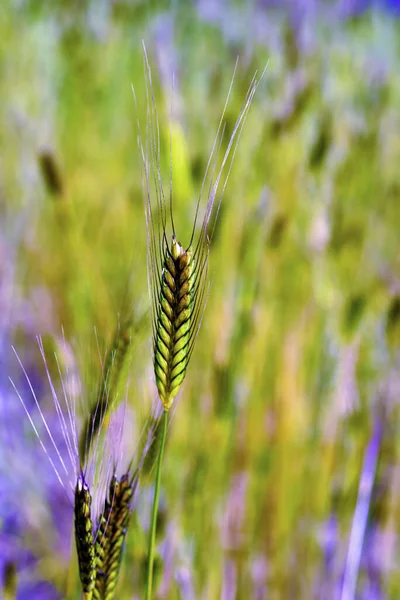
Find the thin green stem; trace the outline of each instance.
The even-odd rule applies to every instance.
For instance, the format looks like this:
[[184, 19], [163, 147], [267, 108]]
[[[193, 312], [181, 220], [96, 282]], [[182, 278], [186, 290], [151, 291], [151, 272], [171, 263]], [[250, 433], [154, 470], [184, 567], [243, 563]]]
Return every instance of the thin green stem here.
[[164, 451], [167, 430], [168, 422], [168, 411], [165, 409], [163, 417], [163, 425], [161, 442], [158, 459], [154, 497], [149, 541], [148, 564], [148, 574], [147, 581], [146, 600], [151, 600], [152, 596], [153, 577], [154, 555], [158, 509], [160, 489], [161, 477], [162, 462]]

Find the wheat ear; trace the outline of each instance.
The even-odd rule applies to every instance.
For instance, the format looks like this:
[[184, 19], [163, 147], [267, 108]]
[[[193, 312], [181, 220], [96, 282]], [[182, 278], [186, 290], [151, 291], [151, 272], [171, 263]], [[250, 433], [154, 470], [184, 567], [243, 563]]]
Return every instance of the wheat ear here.
[[195, 292], [194, 263], [192, 249], [185, 250], [173, 236], [171, 247], [165, 250], [164, 264], [162, 273], [156, 329], [154, 340], [154, 364], [157, 386], [160, 398], [165, 410], [169, 410], [184, 378], [189, 358], [189, 353], [191, 325], [193, 319], [194, 297]]
[[91, 516], [91, 506], [92, 500], [89, 488], [85, 481], [83, 472], [77, 480], [75, 491], [75, 505], [74, 509], [75, 515], [75, 536], [78, 559], [79, 573], [84, 600], [91, 600], [95, 586], [96, 572], [96, 566], [95, 551], [93, 541], [93, 528]]
[[97, 574], [94, 595], [95, 600], [114, 600], [117, 585], [122, 554], [122, 549], [128, 526], [131, 512], [131, 504], [136, 485], [137, 477], [134, 482], [127, 472], [118, 480], [114, 475], [111, 481], [108, 496], [105, 502], [104, 509], [99, 518], [95, 544], [96, 554], [96, 566]]
[[[165, 197], [161, 172], [161, 155], [160, 130], [150, 67], [145, 46], [143, 42], [146, 82], [147, 110], [146, 138], [144, 147], [138, 119], [138, 138], [143, 164], [143, 181], [145, 210], [147, 230], [148, 278], [152, 310], [153, 346], [153, 360], [157, 389], [164, 411], [162, 435], [159, 453], [149, 540], [148, 568], [146, 600], [151, 600], [152, 595], [155, 540], [162, 462], [168, 425], [168, 413], [184, 379], [201, 322], [207, 298], [208, 281], [207, 277], [209, 252], [221, 203], [230, 173], [240, 137], [255, 93], [259, 83], [255, 74], [249, 87], [221, 161], [219, 155], [225, 131], [225, 114], [233, 84], [236, 68], [233, 75], [199, 194], [189, 243], [185, 248], [177, 239], [173, 215], [172, 177], [170, 177], [169, 200]], [[200, 205], [204, 191], [208, 186], [208, 196], [200, 232], [197, 227]]]
[[[104, 459], [99, 465], [102, 420], [87, 426], [84, 435], [89, 435], [88, 446], [92, 448], [89, 464], [84, 466], [79, 456], [78, 445], [76, 403], [74, 397], [69, 397], [56, 353], [54, 354], [62, 388], [62, 394], [60, 399], [54, 385], [47, 361], [42, 340], [39, 336], [38, 343], [43, 360], [60, 428], [63, 436], [72, 471], [68, 467], [68, 462], [57, 445], [57, 438], [53, 437], [50, 423], [43, 412], [38, 398], [25, 368], [15, 348], [14, 352], [24, 374], [42, 424], [49, 439], [46, 444], [28, 406], [12, 380], [10, 379], [42, 448], [48, 459], [60, 484], [64, 490], [74, 512], [74, 534], [77, 551], [79, 572], [82, 593], [85, 600], [104, 598], [110, 600], [114, 597], [119, 571], [123, 542], [127, 531], [133, 496], [148, 452], [152, 445], [158, 421], [157, 411], [149, 419], [144, 439], [140, 438], [139, 461], [133, 455], [126, 474], [118, 480], [114, 476], [120, 456], [120, 448], [108, 448], [108, 444], [113, 443], [112, 424], [107, 417], [107, 430], [103, 448]], [[92, 517], [101, 488], [100, 481], [104, 475], [109, 479], [107, 454], [112, 449], [114, 454], [111, 482], [107, 486], [107, 492], [103, 511], [100, 515], [94, 537]], [[105, 405], [99, 407], [98, 412], [104, 416], [104, 409], [108, 411], [106, 417], [111, 416], [111, 408], [104, 399]], [[113, 344], [114, 364], [110, 357], [108, 371], [114, 366], [119, 349]], [[117, 338], [122, 353], [123, 337], [119, 334]], [[121, 441], [122, 430], [115, 431], [117, 441]], [[72, 488], [73, 498], [69, 496]], [[56, 453], [52, 457], [51, 449]]]
[[[169, 199], [165, 195], [161, 171], [161, 153], [160, 130], [152, 80], [152, 74], [144, 44], [143, 44], [146, 80], [147, 110], [146, 137], [143, 144], [140, 123], [138, 119], [138, 136], [143, 165], [143, 181], [146, 222], [147, 227], [148, 277], [152, 309], [153, 351], [155, 377], [159, 396], [165, 410], [169, 410], [185, 376], [202, 319], [207, 297], [209, 252], [221, 204], [239, 141], [252, 101], [260, 80], [254, 75], [241, 108], [224, 154], [219, 157], [225, 130], [225, 115], [233, 85], [236, 69], [233, 74], [227, 97], [210, 154], [198, 199], [189, 244], [183, 247], [176, 236], [173, 214], [172, 178], [170, 182]], [[208, 195], [202, 222], [198, 228], [201, 203], [208, 187]]]

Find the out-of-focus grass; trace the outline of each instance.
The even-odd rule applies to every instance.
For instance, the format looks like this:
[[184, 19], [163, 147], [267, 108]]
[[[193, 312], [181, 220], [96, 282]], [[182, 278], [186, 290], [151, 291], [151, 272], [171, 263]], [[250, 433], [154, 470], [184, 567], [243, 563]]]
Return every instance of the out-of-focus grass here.
[[[16, 562], [22, 597], [57, 597], [49, 591], [32, 592], [34, 581], [51, 583], [63, 595], [68, 550], [60, 546], [56, 531], [68, 529], [54, 505], [54, 491], [37, 514], [28, 505], [35, 491], [22, 468], [24, 451], [36, 445], [28, 427], [13, 426], [14, 403], [18, 402], [6, 385], [6, 376], [20, 377], [10, 358], [10, 341], [17, 345], [44, 399], [49, 395], [32, 337], [37, 333], [61, 334], [79, 346], [79, 366], [82, 378], [93, 378], [92, 328], [109, 344], [119, 315], [144, 315], [147, 309], [146, 242], [135, 107], [130, 85], [134, 83], [141, 126], [145, 131], [145, 98], [141, 37], [145, 39], [153, 69], [159, 114], [166, 185], [168, 177], [172, 69], [176, 69], [173, 99], [173, 163], [178, 232], [189, 226], [237, 55], [241, 55], [227, 116], [229, 133], [254, 70], [269, 65], [250, 112], [225, 195], [212, 252], [212, 287], [203, 326], [171, 426], [163, 473], [160, 581], [160, 598], [265, 598], [313, 598], [339, 598], [364, 456], [378, 419], [382, 425], [377, 468], [359, 576], [359, 598], [398, 598], [400, 589], [396, 572], [399, 519], [398, 414], [399, 318], [400, 144], [398, 23], [375, 13], [344, 22], [333, 16], [305, 20], [295, 36], [283, 17], [260, 8], [229, 10], [231, 28], [202, 20], [200, 8], [156, 9], [152, 13], [141, 4], [129, 9], [124, 3], [87, 4], [73, 12], [65, 2], [50, 6], [10, 2], [1, 25], [1, 188], [3, 223], [0, 232], [2, 271], [15, 274], [0, 281], [0, 304], [5, 304], [10, 318], [2, 324], [2, 413], [9, 430], [1, 439], [19, 453], [21, 463], [0, 462], [1, 492], [17, 482], [27, 492], [14, 501], [19, 523], [12, 526], [12, 509], [0, 500], [1, 542]], [[142, 597], [151, 478], [146, 477], [128, 541], [122, 574], [121, 598]], [[145, 415], [154, 394], [149, 327], [138, 332], [129, 385], [131, 409]], [[51, 169], [59, 174], [55, 185]]]

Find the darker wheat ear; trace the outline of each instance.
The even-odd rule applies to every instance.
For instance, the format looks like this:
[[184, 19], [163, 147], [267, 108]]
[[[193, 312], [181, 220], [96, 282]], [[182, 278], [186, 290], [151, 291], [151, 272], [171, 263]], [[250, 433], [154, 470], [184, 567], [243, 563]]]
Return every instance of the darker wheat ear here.
[[[125, 412], [117, 416], [105, 398], [109, 392], [105, 393], [103, 377], [98, 388], [97, 409], [103, 418], [96, 420], [96, 409], [91, 414], [94, 422], [84, 428], [81, 439], [87, 440], [89, 460], [83, 465], [78, 449], [76, 398], [68, 395], [69, 382], [65, 381], [56, 352], [54, 356], [60, 378], [60, 382], [53, 381], [42, 340], [38, 337], [38, 345], [43, 361], [58, 423], [54, 431], [61, 431], [62, 444], [53, 430], [54, 423], [41, 407], [41, 400], [36, 394], [33, 384], [16, 351], [15, 354], [34, 402], [32, 407], [24, 399], [13, 382], [12, 383], [35, 433], [69, 501], [74, 521], [74, 534], [78, 560], [80, 586], [84, 600], [113, 600], [116, 596], [120, 565], [123, 553], [123, 545], [128, 529], [130, 516], [133, 509], [133, 500], [145, 459], [153, 441], [158, 418], [156, 412], [148, 419], [135, 451], [130, 457], [129, 464], [122, 476], [116, 474], [121, 468], [123, 431]], [[124, 351], [124, 338], [118, 337], [112, 349], [113, 355], [106, 355], [105, 365], [108, 373], [113, 365], [119, 366], [124, 357], [118, 359], [118, 351]], [[119, 370], [117, 374], [110, 374], [110, 383], [120, 374]], [[102, 430], [105, 426], [104, 437]]]
[[90, 491], [82, 472], [80, 477], [78, 477], [75, 489], [75, 504], [74, 508], [75, 520], [75, 537], [79, 569], [79, 574], [82, 587], [82, 591], [84, 600], [91, 600], [95, 586], [96, 576], [96, 562], [94, 545], [93, 540], [93, 527], [91, 515], [91, 511], [92, 499]]

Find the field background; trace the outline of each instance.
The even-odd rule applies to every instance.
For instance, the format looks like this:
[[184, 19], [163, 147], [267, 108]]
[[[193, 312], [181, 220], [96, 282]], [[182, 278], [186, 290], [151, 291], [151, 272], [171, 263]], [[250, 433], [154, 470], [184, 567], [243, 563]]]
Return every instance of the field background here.
[[[177, 600], [396, 599], [400, 597], [399, 544], [400, 512], [400, 352], [400, 27], [396, 2], [235, 2], [130, 2], [126, 0], [83, 2], [4, 0], [0, 24], [0, 583], [10, 590], [15, 575], [18, 600], [79, 598], [74, 549], [71, 556], [72, 507], [34, 434], [9, 377], [22, 395], [48, 449], [53, 453], [29, 387], [11, 347], [16, 348], [62, 454], [65, 450], [36, 336], [41, 333], [55, 387], [63, 396], [52, 351], [56, 349], [64, 376], [79, 404], [88, 406], [101, 370], [97, 347], [110, 345], [116, 326], [132, 315], [135, 325], [130, 366], [120, 397], [126, 416], [126, 457], [157, 398], [152, 367], [146, 267], [146, 236], [136, 119], [145, 131], [146, 103], [141, 39], [145, 41], [152, 69], [159, 116], [165, 181], [168, 190], [169, 137], [172, 132], [175, 209], [183, 244], [188, 238], [195, 204], [237, 57], [239, 61], [227, 114], [227, 133], [231, 130], [254, 72], [268, 66], [254, 100], [230, 176], [211, 253], [212, 287], [200, 334], [172, 419], [164, 462], [158, 544], [158, 598]], [[143, 476], [127, 541], [118, 598], [143, 598], [148, 524], [154, 474], [151, 456]]]

